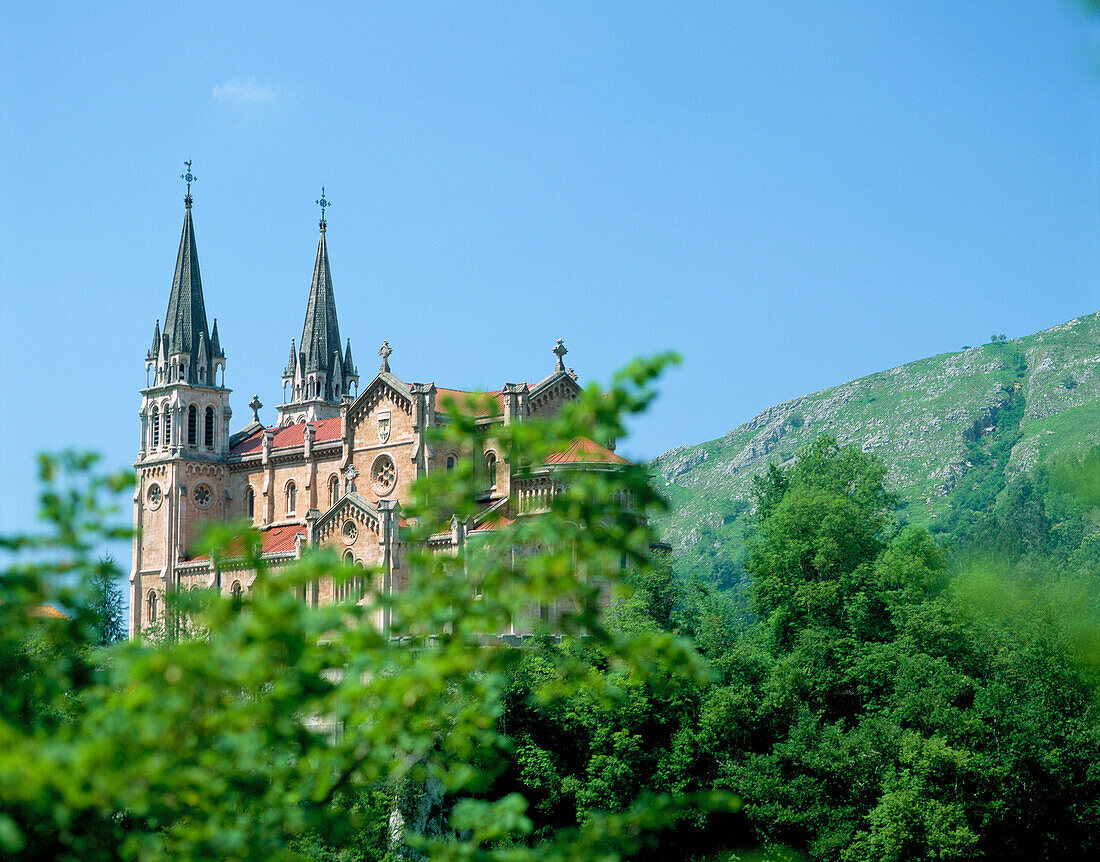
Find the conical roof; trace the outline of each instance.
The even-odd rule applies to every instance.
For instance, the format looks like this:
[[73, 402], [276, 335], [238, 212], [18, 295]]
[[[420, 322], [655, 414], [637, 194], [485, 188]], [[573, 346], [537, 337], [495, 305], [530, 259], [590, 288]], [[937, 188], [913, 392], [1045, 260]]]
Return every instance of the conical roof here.
[[330, 375], [334, 373], [334, 354], [340, 351], [340, 337], [334, 296], [328, 258], [324, 223], [322, 223], [310, 293], [300, 345], [301, 351], [305, 358], [305, 373], [323, 371]]
[[[209, 336], [190, 203], [188, 202], [186, 210], [171, 292], [163, 330], [169, 357], [180, 354], [189, 354], [190, 382], [205, 383], [210, 381], [194, 379], [198, 372], [198, 353], [200, 342], [204, 337], [209, 344]], [[212, 379], [212, 370], [207, 367], [205, 376]]]
[[147, 359], [152, 361], [156, 359], [161, 343], [161, 333], [158, 319], [156, 322], [151, 348], [147, 353]]
[[343, 362], [344, 370], [345, 374], [356, 376], [357, 372], [353, 362], [350, 338], [347, 341], [346, 351]]
[[212, 357], [219, 358], [224, 358], [224, 353], [221, 348], [218, 330], [217, 320], [215, 317], [211, 338], [211, 351]]

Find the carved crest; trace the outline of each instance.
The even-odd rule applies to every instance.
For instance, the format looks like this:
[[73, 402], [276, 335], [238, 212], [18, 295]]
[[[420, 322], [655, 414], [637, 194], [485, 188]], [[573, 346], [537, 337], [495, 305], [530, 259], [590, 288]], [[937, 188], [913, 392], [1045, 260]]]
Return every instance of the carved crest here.
[[385, 411], [377, 414], [378, 424], [378, 437], [380, 442], [384, 444], [390, 439], [390, 411]]

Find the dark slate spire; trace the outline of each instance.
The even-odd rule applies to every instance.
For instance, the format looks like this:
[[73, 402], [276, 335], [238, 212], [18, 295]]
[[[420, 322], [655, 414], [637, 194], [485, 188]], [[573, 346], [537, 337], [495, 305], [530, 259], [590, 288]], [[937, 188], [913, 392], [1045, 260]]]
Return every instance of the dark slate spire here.
[[284, 370], [284, 379], [292, 379], [296, 376], [298, 358], [294, 339], [291, 339], [291, 343], [290, 348], [288, 362]]
[[211, 350], [213, 358], [224, 358], [224, 353], [221, 347], [218, 331], [217, 320], [215, 317], [211, 337]]
[[[200, 376], [199, 367], [199, 347], [203, 339], [209, 343], [209, 338], [191, 210], [191, 201], [188, 195], [182, 233], [163, 333], [167, 346], [167, 357], [170, 364], [186, 364], [187, 370], [184, 381], [201, 385], [213, 385], [213, 363], [208, 360]], [[172, 375], [173, 380], [179, 379], [178, 372]]]
[[320, 226], [320, 236], [307, 310], [300, 345], [305, 357], [305, 373], [322, 372], [331, 380], [334, 376], [333, 353], [339, 350], [340, 336], [326, 244], [326, 227], [323, 219]]
[[345, 355], [343, 363], [345, 375], [357, 376], [357, 370], [355, 367], [353, 362], [350, 341], [348, 337]]
[[324, 210], [329, 204], [322, 189], [322, 197], [316, 202], [323, 208], [319, 226], [320, 234], [302, 336], [295, 353], [295, 342], [291, 342], [290, 356], [283, 374], [284, 404], [280, 406], [280, 424], [289, 419], [296, 422], [307, 421], [338, 415], [342, 398], [349, 394], [349, 387], [358, 387], [358, 377], [350, 360], [350, 339], [346, 359], [341, 355], [340, 335], [327, 247]]
[[147, 354], [147, 360], [155, 362], [161, 345], [161, 333], [159, 323], [159, 319], [157, 319], [151, 347]]

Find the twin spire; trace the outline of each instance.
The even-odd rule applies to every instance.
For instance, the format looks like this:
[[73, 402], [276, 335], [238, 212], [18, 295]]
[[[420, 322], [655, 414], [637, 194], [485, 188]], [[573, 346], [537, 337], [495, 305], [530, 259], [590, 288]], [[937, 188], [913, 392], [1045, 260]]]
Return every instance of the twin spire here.
[[[292, 339], [290, 355], [284, 374], [284, 403], [280, 409], [280, 420], [310, 421], [338, 414], [341, 398], [359, 384], [349, 339], [342, 349], [326, 241], [325, 209], [330, 205], [323, 188], [317, 203], [321, 208], [320, 234], [306, 314], [299, 348]], [[212, 331], [208, 328], [192, 216], [191, 184], [197, 180], [188, 161], [182, 178], [187, 184], [184, 221], [163, 331], [158, 320], [155, 326], [152, 344], [147, 354], [147, 368], [156, 368], [151, 385], [157, 386], [178, 383], [194, 386], [217, 387], [216, 369], [225, 365], [225, 355], [220, 343], [216, 319]]]

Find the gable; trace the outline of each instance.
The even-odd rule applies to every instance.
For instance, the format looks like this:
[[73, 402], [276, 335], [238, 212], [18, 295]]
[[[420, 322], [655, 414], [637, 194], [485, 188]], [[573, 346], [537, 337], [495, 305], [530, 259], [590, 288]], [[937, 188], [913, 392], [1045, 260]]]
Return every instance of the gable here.
[[352, 491], [347, 493], [317, 521], [315, 528], [316, 539], [320, 542], [342, 529], [344, 522], [350, 519], [375, 534], [379, 533], [379, 511], [369, 501]]
[[580, 387], [568, 372], [559, 371], [546, 378], [531, 389], [528, 401], [528, 414], [533, 415], [550, 415], [556, 412], [557, 406], [566, 401], [576, 399], [580, 391]]
[[389, 402], [395, 408], [411, 416], [412, 412], [412, 393], [408, 386], [393, 375], [387, 372], [382, 372], [361, 392], [348, 410], [348, 421], [350, 426], [357, 427], [366, 419], [384, 402]]

